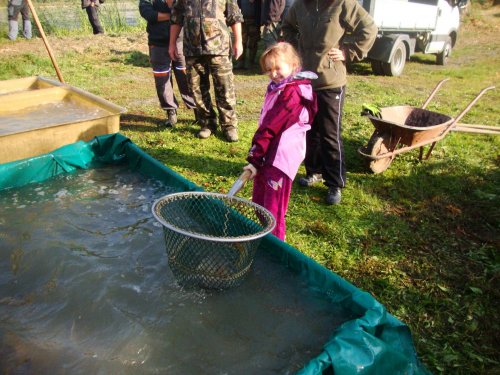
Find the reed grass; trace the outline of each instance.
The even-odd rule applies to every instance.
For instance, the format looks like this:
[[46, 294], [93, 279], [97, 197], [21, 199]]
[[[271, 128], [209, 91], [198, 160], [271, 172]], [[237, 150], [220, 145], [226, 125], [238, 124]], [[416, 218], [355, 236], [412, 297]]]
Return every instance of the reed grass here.
[[[80, 1], [65, 1], [37, 0], [32, 2], [45, 34], [58, 37], [78, 35], [85, 35], [92, 34], [92, 29], [88, 20], [86, 12], [81, 6]], [[145, 29], [146, 23], [139, 14], [137, 2], [121, 2], [117, 0], [108, 0], [98, 8], [99, 18], [106, 33], [110, 33], [114, 34], [126, 32], [133, 32]], [[0, 37], [6, 37], [8, 25], [5, 13], [5, 17], [0, 17]], [[40, 33], [33, 22], [33, 30], [34, 36], [40, 36]], [[0, 2], [4, 2], [6, 8], [6, 0], [1, 0]]]

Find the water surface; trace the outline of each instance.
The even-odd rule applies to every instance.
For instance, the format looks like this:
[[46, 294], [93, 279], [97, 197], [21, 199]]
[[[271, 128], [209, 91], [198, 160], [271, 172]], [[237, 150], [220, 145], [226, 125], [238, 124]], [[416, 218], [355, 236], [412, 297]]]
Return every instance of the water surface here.
[[122, 168], [106, 167], [58, 177], [46, 182], [0, 192], [0, 373], [38, 374], [292, 374], [320, 352], [322, 346], [337, 326], [349, 318], [348, 314], [308, 288], [301, 279], [260, 252], [248, 277], [241, 286], [222, 292], [183, 289], [175, 281], [168, 267], [161, 228], [150, 212], [154, 200], [172, 191], [168, 187]]

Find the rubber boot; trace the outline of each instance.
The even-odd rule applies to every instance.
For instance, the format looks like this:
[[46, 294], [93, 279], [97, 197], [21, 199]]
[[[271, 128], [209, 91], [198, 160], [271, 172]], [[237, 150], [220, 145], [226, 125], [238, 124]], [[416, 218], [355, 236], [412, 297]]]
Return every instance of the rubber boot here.
[[31, 39], [32, 37], [32, 25], [30, 20], [24, 20], [23, 25], [23, 34], [26, 39]]
[[18, 21], [14, 20], [9, 20], [9, 27], [8, 38], [13, 41], [16, 40], [18, 33]]

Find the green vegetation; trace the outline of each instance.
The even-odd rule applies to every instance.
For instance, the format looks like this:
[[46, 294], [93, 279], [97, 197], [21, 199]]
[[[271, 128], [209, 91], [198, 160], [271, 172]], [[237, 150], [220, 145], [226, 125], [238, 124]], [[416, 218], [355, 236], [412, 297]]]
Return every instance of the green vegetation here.
[[[352, 65], [344, 118], [344, 136], [348, 167], [348, 183], [341, 206], [331, 208], [322, 202], [327, 189], [323, 186], [306, 189], [294, 184], [289, 208], [287, 241], [301, 251], [362, 289], [370, 292], [393, 314], [411, 327], [419, 357], [433, 373], [454, 374], [491, 374], [499, 370], [499, 327], [500, 227], [500, 185], [499, 156], [500, 136], [453, 132], [437, 144], [429, 161], [418, 162], [418, 149], [397, 157], [386, 172], [375, 176], [366, 171], [366, 161], [355, 150], [366, 144], [374, 128], [368, 119], [359, 115], [365, 102], [380, 107], [400, 105], [421, 106], [436, 84], [444, 78], [449, 78], [427, 108], [451, 116], [457, 116], [484, 87], [496, 85], [497, 89], [486, 93], [460, 122], [497, 126], [500, 118], [500, 52], [498, 7], [474, 4], [464, 20], [458, 42], [448, 66], [435, 65], [435, 56], [417, 55], [407, 65], [402, 77], [384, 77], [372, 75], [368, 62]], [[50, 40], [64, 77], [68, 83], [92, 92], [129, 109], [122, 119], [122, 132], [148, 153], [181, 174], [210, 191], [226, 192], [240, 173], [255, 128], [267, 81], [257, 70], [240, 72], [236, 76], [241, 142], [234, 144], [225, 143], [221, 134], [202, 142], [195, 137], [198, 127], [193, 122], [193, 113], [181, 106], [178, 126], [169, 132], [157, 129], [165, 114], [159, 109], [147, 55], [146, 34], [142, 31], [101, 35], [97, 44], [89, 35], [51, 36]], [[40, 39], [28, 41], [21, 39], [14, 43], [0, 39], [0, 80], [38, 75], [57, 78]], [[240, 195], [249, 199], [252, 190], [247, 185]]]
[[[85, 10], [81, 8], [81, 1], [59, 0], [55, 1], [51, 0], [31, 0], [46, 35], [59, 36], [92, 35], [92, 30]], [[138, 11], [137, 2], [133, 1], [123, 2], [116, 0], [108, 0], [99, 7], [99, 18], [106, 32], [114, 34], [128, 32], [134, 32], [145, 29], [146, 22], [140, 16]], [[0, 26], [2, 29], [0, 33], [0, 37], [6, 38], [7, 32], [7, 15], [0, 12], [0, 16], [6, 16], [0, 19]], [[40, 35], [32, 17], [35, 37]], [[0, 7], [5, 9], [7, 2], [6, 0], [0, 0]]]

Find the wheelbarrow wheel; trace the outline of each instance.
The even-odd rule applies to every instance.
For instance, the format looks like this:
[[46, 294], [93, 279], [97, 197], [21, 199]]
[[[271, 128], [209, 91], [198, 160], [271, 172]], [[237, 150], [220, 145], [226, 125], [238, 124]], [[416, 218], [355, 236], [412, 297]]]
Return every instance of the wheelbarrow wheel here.
[[[374, 134], [370, 139], [367, 146], [367, 150], [370, 155], [374, 157], [385, 154], [389, 152], [389, 140], [380, 135]], [[372, 172], [376, 174], [384, 172], [390, 165], [392, 161], [392, 157], [380, 158], [382, 159], [371, 160], [369, 163], [369, 167]]]

